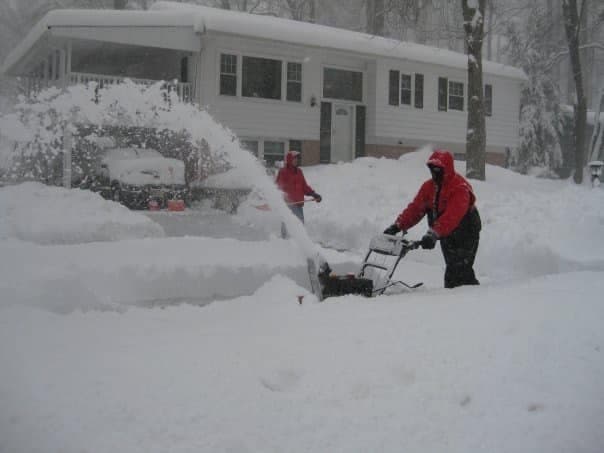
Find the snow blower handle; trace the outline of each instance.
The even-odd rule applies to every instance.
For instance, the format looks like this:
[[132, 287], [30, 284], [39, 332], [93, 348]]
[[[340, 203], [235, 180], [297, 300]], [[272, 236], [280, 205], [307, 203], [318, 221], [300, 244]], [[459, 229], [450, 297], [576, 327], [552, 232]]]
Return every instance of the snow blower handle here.
[[318, 202], [316, 199], [312, 198], [310, 199], [305, 199], [301, 201], [295, 202], [287, 203], [288, 206], [294, 206], [303, 204], [307, 202]]
[[419, 241], [409, 241], [407, 247], [408, 250], [413, 250], [417, 249], [421, 247], [421, 240]]

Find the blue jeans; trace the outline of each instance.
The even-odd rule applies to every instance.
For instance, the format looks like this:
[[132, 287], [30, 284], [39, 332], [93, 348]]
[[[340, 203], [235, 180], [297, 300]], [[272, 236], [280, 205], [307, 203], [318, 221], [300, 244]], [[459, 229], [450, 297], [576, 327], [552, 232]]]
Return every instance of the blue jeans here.
[[302, 223], [304, 223], [303, 205], [299, 204], [297, 205], [290, 205], [289, 207], [293, 214], [298, 218], [299, 218]]
[[[288, 206], [294, 215], [304, 224], [304, 220], [303, 207], [302, 205], [291, 205], [289, 206]], [[281, 225], [281, 237], [285, 239], [286, 238], [288, 237], [286, 226], [284, 222], [282, 222]]]

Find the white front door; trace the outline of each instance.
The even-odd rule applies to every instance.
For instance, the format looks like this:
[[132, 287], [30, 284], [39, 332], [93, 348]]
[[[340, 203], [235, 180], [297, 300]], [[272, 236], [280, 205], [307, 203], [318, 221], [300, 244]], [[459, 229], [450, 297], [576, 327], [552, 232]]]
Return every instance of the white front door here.
[[354, 106], [345, 104], [333, 104], [333, 110], [332, 125], [333, 123], [332, 136], [331, 160], [332, 164], [341, 161], [348, 162], [352, 160], [354, 144], [353, 139], [353, 118]]

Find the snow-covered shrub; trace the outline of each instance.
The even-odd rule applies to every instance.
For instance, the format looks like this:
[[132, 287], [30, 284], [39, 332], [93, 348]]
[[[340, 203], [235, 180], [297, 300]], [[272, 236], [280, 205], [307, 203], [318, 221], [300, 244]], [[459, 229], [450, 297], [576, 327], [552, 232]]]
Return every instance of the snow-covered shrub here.
[[72, 86], [64, 90], [50, 88], [28, 98], [21, 97], [12, 114], [0, 116], [0, 132], [10, 143], [9, 152], [13, 158], [9, 173], [14, 181], [35, 180], [50, 184], [60, 184], [62, 176], [62, 164], [65, 135], [69, 132], [73, 137], [73, 176], [77, 181], [90, 172], [93, 163], [102, 149], [115, 146], [153, 147], [168, 157], [175, 157], [184, 161], [187, 168], [187, 180], [191, 181], [228, 167], [224, 146], [224, 142], [237, 142], [236, 137], [228, 130], [220, 126], [204, 111], [195, 105], [181, 102], [174, 92], [167, 92], [160, 83], [150, 86], [141, 86], [127, 80], [123, 83], [99, 89], [96, 83]]

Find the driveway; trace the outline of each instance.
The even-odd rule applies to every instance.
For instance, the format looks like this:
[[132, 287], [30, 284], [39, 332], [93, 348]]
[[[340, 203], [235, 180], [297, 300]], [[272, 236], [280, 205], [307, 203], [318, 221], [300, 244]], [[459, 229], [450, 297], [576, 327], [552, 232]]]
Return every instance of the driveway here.
[[269, 239], [269, 233], [259, 228], [243, 224], [237, 221], [237, 216], [218, 210], [192, 207], [182, 212], [156, 211], [143, 211], [149, 218], [162, 226], [165, 232], [168, 237], [201, 236], [215, 238], [235, 238], [248, 241], [261, 241]]

